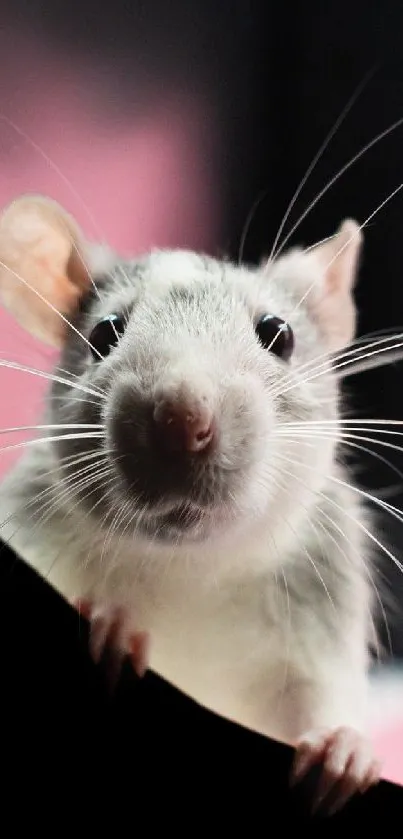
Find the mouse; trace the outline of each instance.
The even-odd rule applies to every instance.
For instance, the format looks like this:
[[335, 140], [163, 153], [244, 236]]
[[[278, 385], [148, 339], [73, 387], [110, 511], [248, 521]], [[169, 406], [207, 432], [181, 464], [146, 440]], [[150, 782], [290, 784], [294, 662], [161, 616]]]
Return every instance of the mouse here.
[[354, 339], [356, 327], [354, 292], [363, 240], [360, 224], [347, 218], [328, 240], [308, 248], [294, 247], [253, 267], [185, 250], [159, 250], [124, 258], [108, 247], [89, 240], [69, 213], [51, 198], [24, 194], [3, 209], [0, 220], [0, 302], [29, 333], [58, 351], [45, 400], [43, 424], [0, 486], [1, 537], [91, 622], [90, 648], [97, 662], [107, 646], [115, 650], [117, 666], [128, 654], [141, 677], [149, 668], [208, 709], [247, 728], [296, 747], [291, 783], [299, 783], [316, 763], [322, 767], [312, 810], [333, 814], [352, 797], [379, 783], [381, 768], [366, 731], [370, 651], [375, 635], [369, 515], [338, 452], [344, 409], [336, 363]]

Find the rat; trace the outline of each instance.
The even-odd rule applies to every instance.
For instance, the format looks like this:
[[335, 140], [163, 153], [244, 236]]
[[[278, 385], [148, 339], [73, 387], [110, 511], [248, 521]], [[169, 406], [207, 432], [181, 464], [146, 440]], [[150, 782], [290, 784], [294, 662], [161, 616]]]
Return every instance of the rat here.
[[[122, 258], [111, 249], [88, 241], [70, 214], [51, 199], [28, 194], [6, 206], [0, 218], [0, 300], [26, 330], [61, 352], [46, 399], [44, 423], [38, 437], [3, 481], [0, 490], [1, 534], [14, 550], [91, 621], [90, 648], [97, 662], [108, 645], [114, 647], [117, 661], [129, 654], [140, 676], [150, 668], [209, 709], [245, 727], [296, 746], [291, 782], [298, 783], [317, 762], [322, 768], [313, 806], [334, 813], [352, 796], [378, 783], [381, 769], [366, 732], [369, 657], [373, 634], [374, 609], [367, 515], [337, 454], [343, 406], [332, 359], [353, 341], [356, 322], [354, 291], [363, 240], [359, 223], [346, 219], [333, 237], [309, 249], [294, 248], [257, 266], [246, 266], [184, 250], [154, 250], [140, 257]], [[328, 422], [332, 433], [300, 437], [297, 431], [319, 421]]]

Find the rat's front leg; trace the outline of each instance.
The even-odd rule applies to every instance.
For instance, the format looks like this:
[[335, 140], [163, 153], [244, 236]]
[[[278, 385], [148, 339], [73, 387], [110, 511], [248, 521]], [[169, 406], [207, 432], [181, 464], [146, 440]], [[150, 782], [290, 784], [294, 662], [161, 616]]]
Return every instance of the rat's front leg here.
[[95, 663], [105, 662], [108, 682], [111, 689], [115, 687], [120, 675], [124, 660], [129, 657], [135, 671], [140, 678], [144, 676], [148, 666], [149, 635], [143, 631], [132, 631], [128, 616], [123, 608], [108, 606], [100, 606], [87, 599], [82, 599], [75, 602], [76, 607], [81, 615], [87, 619], [90, 625], [89, 642], [90, 653]]
[[314, 766], [320, 766], [320, 776], [312, 804], [313, 813], [318, 811], [331, 815], [341, 809], [354, 795], [365, 792], [380, 781], [381, 766], [377, 759], [370, 739], [365, 732], [364, 717], [364, 699], [367, 687], [365, 675], [360, 676], [345, 669], [337, 671], [336, 666], [334, 672], [327, 668], [327, 678], [322, 683], [305, 680], [293, 693], [293, 704], [296, 717], [300, 719], [300, 733], [295, 738], [296, 753], [291, 775], [292, 785], [302, 781]]
[[338, 811], [356, 794], [365, 792], [380, 780], [380, 763], [375, 757], [370, 739], [353, 727], [341, 726], [336, 728], [322, 729], [313, 729], [305, 734], [297, 744], [297, 749], [290, 782], [296, 783], [304, 778], [310, 769], [319, 764], [321, 765], [321, 773], [312, 808], [313, 812], [323, 808], [330, 815]]

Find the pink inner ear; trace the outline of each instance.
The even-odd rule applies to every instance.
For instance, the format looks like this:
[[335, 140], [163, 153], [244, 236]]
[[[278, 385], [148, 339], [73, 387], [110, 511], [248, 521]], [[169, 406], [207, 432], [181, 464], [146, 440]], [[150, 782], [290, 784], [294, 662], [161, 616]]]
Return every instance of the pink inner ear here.
[[329, 290], [335, 293], [339, 292], [343, 295], [351, 291], [355, 283], [362, 242], [362, 234], [357, 223], [348, 219], [342, 225], [334, 238], [313, 250], [312, 254], [318, 259], [327, 279], [327, 283]]
[[356, 314], [354, 301], [352, 297], [348, 294], [330, 292], [315, 302], [312, 308], [315, 317], [320, 327], [320, 329], [331, 352], [337, 352], [342, 350], [348, 346], [354, 337], [356, 325]]

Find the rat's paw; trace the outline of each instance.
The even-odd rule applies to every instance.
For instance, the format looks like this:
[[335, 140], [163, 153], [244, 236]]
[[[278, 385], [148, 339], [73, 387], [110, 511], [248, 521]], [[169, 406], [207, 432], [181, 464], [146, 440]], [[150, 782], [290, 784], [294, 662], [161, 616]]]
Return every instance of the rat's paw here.
[[119, 678], [124, 660], [129, 655], [135, 671], [139, 677], [143, 677], [148, 667], [148, 634], [144, 632], [129, 632], [127, 628], [128, 624], [124, 610], [117, 608], [101, 608], [96, 606], [88, 600], [80, 600], [75, 604], [80, 614], [88, 620], [90, 624], [89, 647], [92, 658], [97, 664], [106, 659], [106, 669], [111, 687], [115, 686]]
[[363, 793], [380, 780], [380, 764], [374, 757], [370, 741], [353, 729], [345, 727], [330, 731], [314, 731], [307, 734], [299, 743], [292, 771], [292, 783], [297, 783], [305, 777], [311, 768], [317, 764], [321, 764], [321, 774], [313, 805], [313, 813], [320, 809], [331, 815], [341, 809], [354, 794]]

